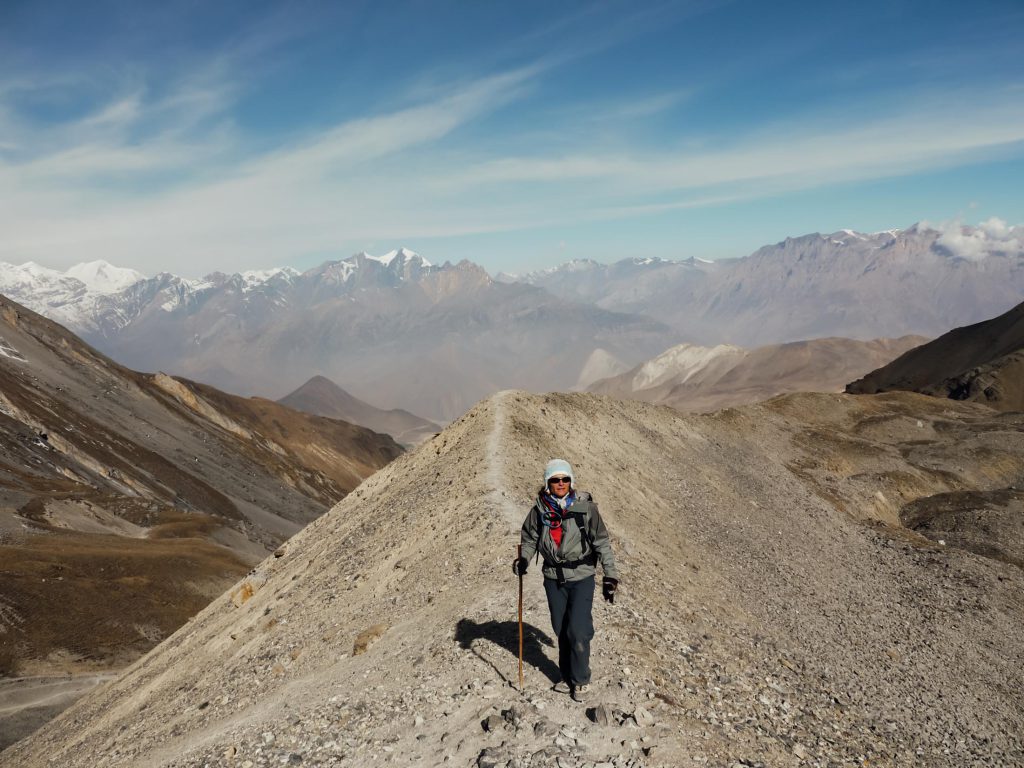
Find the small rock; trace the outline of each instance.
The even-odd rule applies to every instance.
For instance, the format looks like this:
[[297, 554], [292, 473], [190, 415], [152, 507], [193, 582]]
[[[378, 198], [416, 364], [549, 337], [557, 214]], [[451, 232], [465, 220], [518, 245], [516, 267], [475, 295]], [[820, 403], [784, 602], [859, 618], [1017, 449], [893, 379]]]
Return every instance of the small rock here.
[[421, 715], [416, 715], [414, 719], [414, 727], [418, 727], [423, 725], [425, 721], [424, 717]]
[[543, 717], [534, 724], [534, 733], [537, 737], [544, 738], [549, 738], [556, 734], [559, 729], [558, 725], [546, 717]]
[[612, 713], [609, 707], [602, 704], [588, 710], [586, 714], [590, 720], [598, 725], [605, 726], [610, 725], [613, 719]]
[[792, 748], [793, 754], [800, 759], [806, 759], [808, 755], [807, 749], [799, 743], [795, 743]]
[[478, 768], [496, 768], [500, 761], [496, 750], [489, 748], [483, 750], [477, 758], [477, 764]]
[[482, 721], [483, 730], [493, 733], [500, 729], [504, 724], [505, 721], [503, 717], [497, 714], [491, 714]]
[[648, 727], [654, 724], [655, 721], [653, 715], [645, 708], [638, 705], [634, 711], [633, 716], [637, 724], [642, 727]]
[[225, 750], [224, 755], [224, 759], [230, 759], [234, 757], [237, 753], [237, 746], [230, 746]]
[[291, 753], [288, 758], [288, 765], [298, 765], [303, 763], [303, 758], [300, 754], [296, 753]]
[[274, 733], [268, 731], [262, 733], [262, 739], [264, 744], [268, 745], [273, 744], [276, 738]]

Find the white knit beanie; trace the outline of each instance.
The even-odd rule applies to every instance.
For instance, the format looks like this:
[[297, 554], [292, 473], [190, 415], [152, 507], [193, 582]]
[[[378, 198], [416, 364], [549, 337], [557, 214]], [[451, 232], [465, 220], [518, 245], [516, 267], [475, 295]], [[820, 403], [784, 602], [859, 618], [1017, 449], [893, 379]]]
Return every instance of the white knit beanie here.
[[544, 475], [544, 484], [546, 487], [551, 477], [558, 475], [568, 475], [570, 479], [570, 486], [574, 488], [574, 476], [572, 467], [569, 462], [563, 459], [553, 459], [546, 464]]

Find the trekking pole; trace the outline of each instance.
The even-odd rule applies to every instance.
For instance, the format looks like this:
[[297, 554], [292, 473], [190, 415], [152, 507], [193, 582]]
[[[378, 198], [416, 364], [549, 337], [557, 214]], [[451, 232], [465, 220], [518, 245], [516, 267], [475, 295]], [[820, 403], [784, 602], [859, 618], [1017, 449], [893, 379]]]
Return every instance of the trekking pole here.
[[[518, 601], [518, 617], [519, 643], [518, 648], [519, 654], [519, 690], [522, 691], [524, 686], [523, 665], [523, 576], [520, 571], [518, 580], [519, 584]], [[517, 545], [517, 559], [521, 559], [522, 547], [521, 543]]]

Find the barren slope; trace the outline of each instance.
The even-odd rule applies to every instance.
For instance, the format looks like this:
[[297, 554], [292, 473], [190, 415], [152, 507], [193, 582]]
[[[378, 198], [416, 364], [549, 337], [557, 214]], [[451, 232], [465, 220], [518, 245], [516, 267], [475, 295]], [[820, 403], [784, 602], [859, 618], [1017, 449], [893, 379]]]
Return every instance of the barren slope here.
[[[94, 672], [127, 664], [169, 635], [287, 537], [320, 514], [401, 450], [390, 438], [344, 422], [304, 414], [267, 401], [241, 398], [161, 374], [140, 374], [112, 363], [56, 324], [0, 297], [0, 677]], [[0, 707], [0, 747], [22, 734], [32, 719], [20, 711], [8, 717], [14, 705]]]
[[873, 393], [897, 390], [908, 390], [961, 400], [979, 401], [1001, 410], [1024, 411], [1024, 302], [1002, 315], [973, 325], [954, 329], [931, 342], [908, 352], [885, 366], [848, 385], [846, 389], [852, 393]]
[[928, 340], [923, 337], [905, 336], [898, 339], [879, 339], [864, 341], [842, 338], [822, 338], [748, 349], [725, 345], [709, 348], [686, 344], [675, 347], [626, 373], [594, 383], [587, 390], [597, 393], [666, 405], [682, 410], [699, 412], [746, 404], [791, 392], [839, 392], [851, 378], [888, 362]]
[[[1024, 417], [908, 394], [856, 398], [844, 395], [796, 395], [704, 416], [590, 395], [535, 396], [507, 391], [484, 401], [414, 453], [399, 458], [287, 543], [281, 557], [269, 559], [116, 681], [89, 695], [41, 731], [0, 755], [6, 766], [402, 765], [476, 765], [581, 766], [606, 761], [616, 765], [1020, 765], [1024, 723], [1022, 570], [1007, 562], [938, 543], [898, 526], [904, 505], [956, 489], [996, 490], [1024, 478]], [[547, 689], [555, 666], [539, 574], [532, 568], [526, 580], [526, 691], [515, 692], [515, 582], [508, 565], [543, 462], [555, 454], [568, 457], [603, 508], [624, 575], [616, 605], [595, 604], [595, 703], [608, 706], [609, 725], [591, 724], [581, 707]]]

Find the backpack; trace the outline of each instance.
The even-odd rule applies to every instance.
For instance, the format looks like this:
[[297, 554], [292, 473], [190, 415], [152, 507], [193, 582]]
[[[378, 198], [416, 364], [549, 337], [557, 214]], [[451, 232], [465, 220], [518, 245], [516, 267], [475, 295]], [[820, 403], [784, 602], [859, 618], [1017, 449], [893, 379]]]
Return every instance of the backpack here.
[[[565, 583], [563, 569], [568, 568], [574, 569], [582, 565], [597, 565], [597, 553], [585, 523], [584, 514], [580, 512], [566, 512], [562, 517], [563, 522], [570, 518], [574, 519], [579, 529], [583, 545], [583, 556], [578, 560], [552, 564], [555, 569], [559, 586]], [[538, 518], [538, 537], [536, 549], [535, 562], [540, 556], [542, 537], [546, 526], [540, 518], [541, 511], [535, 507]], [[587, 494], [586, 500], [592, 503], [592, 498]]]

